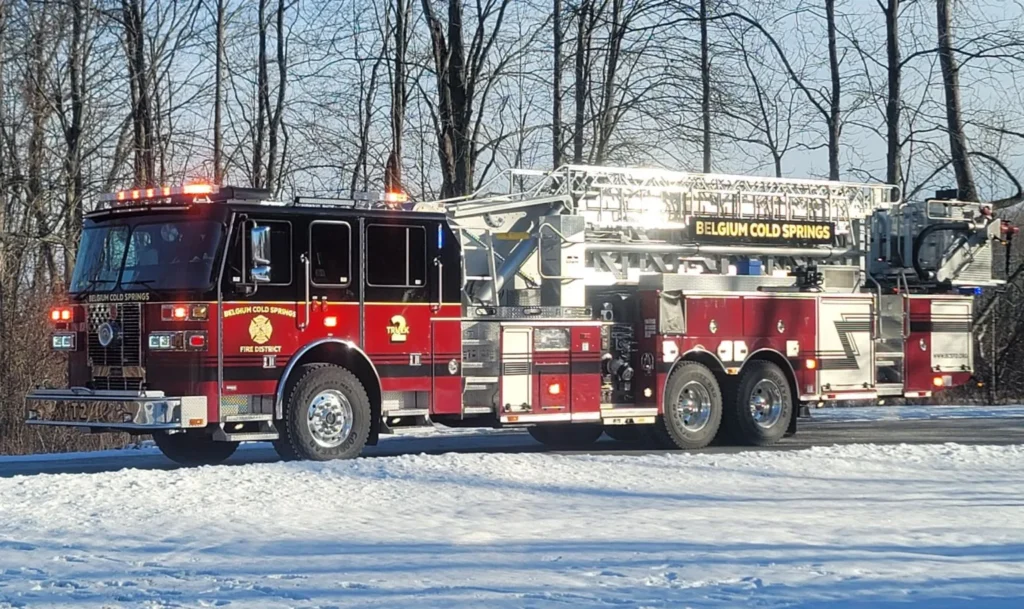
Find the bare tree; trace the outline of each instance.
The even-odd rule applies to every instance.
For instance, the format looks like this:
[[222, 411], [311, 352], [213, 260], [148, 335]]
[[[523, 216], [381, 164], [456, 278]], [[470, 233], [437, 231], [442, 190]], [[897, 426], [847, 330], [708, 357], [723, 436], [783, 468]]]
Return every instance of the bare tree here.
[[437, 91], [436, 118], [435, 124], [443, 183], [441, 193], [445, 198], [469, 193], [474, 183], [473, 173], [478, 152], [478, 135], [483, 114], [475, 112], [475, 104], [483, 105], [478, 96], [485, 98], [496, 75], [512, 57], [505, 56], [490, 75], [485, 73], [490, 53], [502, 29], [505, 14], [511, 0], [489, 0], [476, 3], [475, 25], [467, 53], [464, 37], [462, 0], [447, 0], [447, 29], [438, 17], [431, 0], [421, 0], [431, 39]]
[[710, 49], [708, 29], [708, 0], [700, 0], [700, 34], [701, 56], [701, 103], [703, 163], [703, 173], [710, 173], [712, 164], [711, 133], [711, 80]]
[[151, 72], [146, 60], [145, 35], [146, 0], [122, 0], [122, 11], [125, 34], [125, 46], [132, 102], [132, 113], [135, 185], [141, 187], [152, 186], [156, 177], [155, 150], [155, 139], [152, 106], [152, 90], [150, 76]]
[[385, 188], [390, 191], [404, 191], [402, 166], [403, 160], [403, 134], [405, 126], [406, 109], [408, 104], [408, 55], [411, 32], [410, 23], [412, 19], [412, 0], [394, 0], [390, 5], [394, 16], [394, 24], [391, 34], [392, 45], [391, 50], [393, 60], [391, 74], [391, 148], [386, 165], [385, 180]]
[[954, 52], [952, 25], [952, 0], [937, 0], [937, 22], [939, 58], [942, 69], [942, 79], [951, 159], [957, 182], [960, 198], [970, 201], [978, 201], [978, 195], [967, 147], [967, 141], [963, 121], [959, 79], [959, 68]]
[[899, 35], [900, 7], [900, 0], [876, 0], [885, 17], [886, 27], [887, 87], [885, 124], [886, 128], [887, 159], [886, 164], [886, 183], [896, 185], [902, 185], [903, 180], [901, 154], [902, 74], [902, 65]]
[[576, 26], [576, 46], [574, 64], [575, 68], [574, 103], [573, 162], [578, 164], [584, 162], [584, 148], [586, 121], [586, 109], [590, 90], [592, 66], [591, 62], [593, 53], [592, 42], [594, 29], [596, 28], [598, 15], [594, 5], [594, 0], [580, 0], [575, 12]]
[[216, 5], [215, 25], [216, 29], [215, 52], [214, 87], [213, 166], [214, 184], [221, 184], [224, 178], [223, 153], [223, 134], [224, 74], [226, 58], [225, 44], [227, 0], [217, 0]]
[[553, 0], [552, 22], [553, 34], [552, 107], [552, 165], [556, 168], [562, 164], [562, 62], [563, 42], [562, 19], [562, 0]]

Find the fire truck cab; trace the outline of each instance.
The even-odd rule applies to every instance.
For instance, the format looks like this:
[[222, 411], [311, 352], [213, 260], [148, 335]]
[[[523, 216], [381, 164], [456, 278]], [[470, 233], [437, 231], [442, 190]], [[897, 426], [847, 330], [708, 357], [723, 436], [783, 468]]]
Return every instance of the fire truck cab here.
[[391, 197], [342, 199], [302, 198], [282, 204], [261, 190], [198, 185], [125, 191], [104, 197], [107, 206], [87, 216], [67, 302], [53, 309], [52, 348], [68, 353], [68, 387], [41, 387], [27, 396], [27, 423], [151, 435], [167, 457], [184, 464], [216, 463], [230, 456], [242, 441], [271, 441], [283, 459], [352, 458], [398, 425], [432, 423], [453, 426], [523, 427], [548, 446], [582, 447], [606, 434], [622, 442], [681, 449], [706, 447], [717, 435], [740, 444], [769, 444], [794, 431], [802, 406], [826, 401], [918, 397], [968, 382], [973, 374], [972, 304], [977, 291], [992, 284], [992, 248], [1015, 232], [983, 205], [946, 199], [906, 205], [889, 186], [694, 174], [658, 170], [568, 166], [552, 172], [510, 171], [471, 197], [412, 205]]

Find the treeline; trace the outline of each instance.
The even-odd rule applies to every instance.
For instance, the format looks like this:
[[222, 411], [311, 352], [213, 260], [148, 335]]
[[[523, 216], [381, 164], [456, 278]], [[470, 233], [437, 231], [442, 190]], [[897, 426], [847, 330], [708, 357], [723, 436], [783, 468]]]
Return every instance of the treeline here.
[[[908, 199], [919, 199], [939, 187], [955, 185], [964, 197], [997, 201], [1007, 214], [1017, 201], [1015, 176], [1024, 166], [1024, 78], [1024, 5], [1018, 0], [513, 0], [0, 0], [0, 453], [74, 448], [76, 435], [39, 433], [21, 427], [21, 397], [32, 384], [60, 380], [61, 370], [47, 349], [44, 311], [62, 292], [73, 264], [83, 214], [94, 206], [98, 192], [198, 180], [266, 187], [286, 197], [297, 192], [324, 195], [398, 187], [421, 199], [468, 194], [502, 166], [552, 167], [564, 163], [661, 165], [692, 170], [800, 175], [897, 184]], [[991, 306], [981, 302], [983, 368], [993, 382], [969, 399], [1010, 400], [1024, 390], [1024, 372], [1009, 364], [1024, 356], [1016, 344], [1024, 319], [1011, 305], [1023, 267], [1014, 260], [1008, 297]]]

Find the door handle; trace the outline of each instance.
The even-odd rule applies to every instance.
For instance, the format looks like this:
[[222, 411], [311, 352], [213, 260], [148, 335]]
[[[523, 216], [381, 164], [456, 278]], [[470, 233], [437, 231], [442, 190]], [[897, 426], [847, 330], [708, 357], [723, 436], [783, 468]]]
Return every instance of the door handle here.
[[430, 305], [432, 312], [438, 312], [441, 310], [443, 303], [443, 281], [444, 277], [443, 272], [443, 264], [440, 260], [440, 258], [435, 258], [434, 263], [438, 270], [438, 303]]
[[304, 299], [305, 313], [304, 319], [298, 324], [299, 330], [304, 330], [309, 324], [311, 308], [310, 295], [310, 258], [304, 253], [299, 257], [304, 267], [304, 291], [305, 297]]

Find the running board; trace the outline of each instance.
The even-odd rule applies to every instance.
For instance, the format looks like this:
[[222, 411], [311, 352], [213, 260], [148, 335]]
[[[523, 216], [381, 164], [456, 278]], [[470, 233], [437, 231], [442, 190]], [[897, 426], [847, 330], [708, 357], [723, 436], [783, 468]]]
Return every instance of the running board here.
[[267, 441], [276, 440], [280, 437], [272, 420], [266, 419], [249, 420], [241, 421], [236, 419], [220, 423], [213, 434], [213, 439], [217, 441], [243, 442], [250, 441]]
[[214, 434], [214, 439], [218, 441], [244, 442], [251, 441], [270, 441], [279, 439], [279, 435], [277, 431], [271, 432], [255, 432], [227, 433], [219, 429]]

